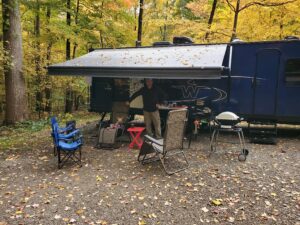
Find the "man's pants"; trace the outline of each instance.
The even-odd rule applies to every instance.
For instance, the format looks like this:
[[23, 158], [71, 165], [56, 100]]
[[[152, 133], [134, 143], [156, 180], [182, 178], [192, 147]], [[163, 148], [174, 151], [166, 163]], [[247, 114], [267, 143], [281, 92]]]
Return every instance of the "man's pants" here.
[[152, 123], [153, 123], [155, 130], [155, 134], [156, 138], [161, 138], [161, 126], [160, 115], [158, 110], [151, 112], [144, 111], [144, 120], [146, 127], [147, 134], [152, 136], [153, 135], [152, 128]]

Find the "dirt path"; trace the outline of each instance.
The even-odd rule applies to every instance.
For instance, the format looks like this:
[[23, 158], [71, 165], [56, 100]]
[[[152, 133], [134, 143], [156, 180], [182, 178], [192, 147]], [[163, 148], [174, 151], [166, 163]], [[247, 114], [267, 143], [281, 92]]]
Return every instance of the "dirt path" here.
[[280, 138], [277, 146], [248, 144], [250, 154], [246, 162], [242, 163], [237, 160], [237, 147], [227, 144], [222, 144], [222, 148], [209, 158], [207, 157], [209, 140], [208, 135], [201, 135], [198, 139], [186, 153], [191, 164], [189, 169], [170, 177], [165, 175], [158, 162], [143, 166], [136, 161], [137, 151], [128, 152], [126, 146], [112, 152], [93, 148], [95, 141], [93, 134], [94, 130], [89, 130], [85, 135], [85, 146], [83, 150], [84, 166], [80, 168], [69, 165], [58, 171], [56, 159], [52, 154], [52, 140], [48, 138], [34, 145], [21, 150], [0, 151], [0, 224], [141, 224], [244, 224], [283, 224], [300, 225], [300, 163], [299, 138]]

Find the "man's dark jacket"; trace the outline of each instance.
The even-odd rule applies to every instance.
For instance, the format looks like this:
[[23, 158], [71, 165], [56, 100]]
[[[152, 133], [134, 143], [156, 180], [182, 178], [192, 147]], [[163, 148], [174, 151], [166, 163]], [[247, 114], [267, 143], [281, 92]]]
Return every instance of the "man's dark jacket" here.
[[144, 107], [143, 109], [148, 112], [153, 112], [157, 110], [157, 108], [156, 104], [162, 103], [165, 99], [165, 95], [162, 90], [158, 87], [154, 85], [153, 85], [151, 89], [149, 89], [146, 87], [141, 88], [141, 89], [133, 94], [130, 99], [130, 102], [140, 95], [143, 97], [143, 103]]

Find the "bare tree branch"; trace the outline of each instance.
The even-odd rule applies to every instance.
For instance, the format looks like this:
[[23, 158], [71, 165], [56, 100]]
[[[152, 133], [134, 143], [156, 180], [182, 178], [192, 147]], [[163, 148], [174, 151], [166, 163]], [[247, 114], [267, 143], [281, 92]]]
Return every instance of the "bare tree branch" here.
[[236, 9], [233, 5], [233, 4], [228, 1], [230, 0], [226, 0], [227, 3], [231, 10], [234, 12], [236, 11]]
[[239, 9], [239, 12], [252, 6], [257, 5], [265, 7], [276, 7], [284, 5], [298, 1], [296, 0], [289, 0], [289, 1], [277, 3], [276, 2], [272, 2], [266, 3], [254, 1], [255, 2], [251, 2], [247, 4]]

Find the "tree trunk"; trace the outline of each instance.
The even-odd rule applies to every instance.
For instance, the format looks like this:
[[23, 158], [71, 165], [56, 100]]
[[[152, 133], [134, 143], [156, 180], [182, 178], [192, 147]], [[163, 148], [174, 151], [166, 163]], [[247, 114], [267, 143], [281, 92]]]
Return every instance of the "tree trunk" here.
[[[75, 25], [79, 24], [78, 23], [78, 17], [80, 5], [80, 0], [77, 0], [76, 7], [75, 18], [74, 22], [75, 20]], [[79, 43], [75, 42], [73, 48], [73, 58], [77, 57], [76, 56], [76, 51], [78, 44]], [[77, 32], [76, 33], [77, 35]]]
[[[48, 39], [47, 52], [46, 54], [47, 66], [50, 65], [51, 57], [51, 52], [53, 43], [52, 42], [52, 38], [51, 35]], [[51, 13], [51, 7], [49, 6], [47, 6], [46, 15], [46, 22], [47, 26], [46, 30], [49, 36], [51, 31], [49, 27], [50, 27]]]
[[140, 4], [139, 10], [138, 25], [138, 31], [137, 38], [136, 47], [138, 47], [142, 45], [142, 34], [143, 18], [143, 12], [144, 4], [144, 0], [140, 0], [139, 6]]
[[71, 87], [67, 87], [66, 93], [65, 106], [65, 113], [71, 113], [73, 110], [73, 91]]
[[[46, 75], [46, 79], [45, 96], [46, 101], [45, 106], [45, 111], [49, 113], [52, 111], [52, 101], [51, 97], [52, 95], [52, 91], [51, 86], [52, 88], [51, 80], [49, 76], [50, 75]], [[50, 64], [51, 59], [52, 43], [52, 37], [49, 37], [47, 48], [46, 59], [47, 62], [46, 63], [48, 67]], [[50, 35], [50, 31], [51, 33], [49, 26], [50, 28], [51, 10], [50, 6], [51, 5], [47, 6], [46, 15], [46, 20], [47, 26], [46, 30], [49, 35]]]
[[[135, 5], [134, 8], [134, 18], [135, 20], [133, 21], [136, 21], [137, 18], [137, 11], [138, 5]], [[136, 33], [137, 29], [137, 25], [136, 22], [134, 24], [134, 30]]]
[[234, 13], [235, 13], [234, 18], [234, 22], [232, 31], [232, 35], [231, 40], [235, 39], [237, 36], [237, 30], [238, 18], [240, 10], [240, 0], [237, 0], [237, 1]]
[[102, 48], [104, 48], [104, 41], [103, 37], [102, 32], [100, 29], [99, 32], [100, 46]]
[[282, 40], [283, 39], [283, 35], [284, 23], [283, 24], [284, 15], [283, 11], [280, 11], [280, 22], [279, 27], [280, 29], [279, 40]]
[[37, 87], [36, 94], [36, 102], [35, 106], [37, 113], [38, 111], [39, 119], [41, 115], [40, 114], [43, 109], [43, 88], [41, 87], [42, 81], [41, 64], [41, 60], [40, 51], [41, 53], [40, 44], [40, 4], [39, 0], [36, 0], [36, 8], [34, 24], [35, 47], [35, 55], [34, 59], [35, 63], [36, 81], [36, 89]]
[[83, 100], [83, 96], [79, 94], [79, 95], [76, 96], [75, 101], [75, 109], [76, 111], [79, 110], [79, 109], [81, 102], [82, 98]]
[[[68, 86], [65, 95], [65, 113], [71, 113], [73, 109], [73, 92], [71, 86]], [[71, 26], [71, 12], [70, 14], [71, 8], [71, 0], [67, 0], [67, 14], [66, 21], [68, 26]], [[71, 45], [69, 37], [66, 41], [66, 60], [70, 60], [71, 58]]]
[[5, 123], [8, 124], [14, 124], [14, 123], [26, 120], [28, 116], [28, 110], [26, 90], [26, 85], [24, 75], [22, 70], [23, 64], [22, 36], [20, 13], [19, 8], [19, 0], [2, 0], [3, 26], [3, 43], [4, 51], [8, 59], [4, 61], [5, 88], [6, 98], [6, 102]]
[[[100, 28], [99, 32], [100, 46], [102, 48], [104, 48], [104, 43], [103, 32]], [[102, 21], [103, 17], [104, 4], [104, 0], [101, 2], [101, 7], [100, 18]]]
[[[66, 22], [68, 26], [71, 26], [71, 12], [70, 14], [71, 8], [71, 0], [67, 0], [67, 11]], [[71, 58], [71, 45], [70, 40], [71, 39], [67, 38], [66, 43], [66, 60], [70, 60]]]
[[167, 23], [166, 25], [168, 18], [168, 14], [169, 8], [168, 10], [169, 3], [168, 5], [168, 0], [166, 1], [165, 12], [165, 19], [164, 17], [165, 23], [163, 27], [163, 41], [166, 41], [167, 37]]
[[207, 29], [208, 29], [205, 35], [205, 40], [208, 40], [209, 36], [211, 32], [211, 26], [213, 22], [214, 17], [217, 6], [218, 0], [214, 0], [213, 2], [211, 11], [210, 16], [208, 21], [208, 25]]

